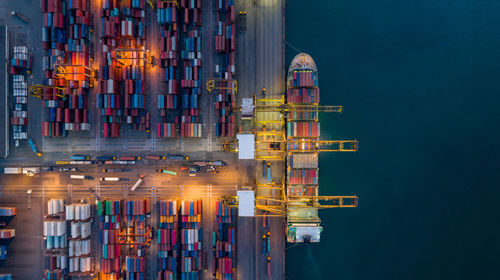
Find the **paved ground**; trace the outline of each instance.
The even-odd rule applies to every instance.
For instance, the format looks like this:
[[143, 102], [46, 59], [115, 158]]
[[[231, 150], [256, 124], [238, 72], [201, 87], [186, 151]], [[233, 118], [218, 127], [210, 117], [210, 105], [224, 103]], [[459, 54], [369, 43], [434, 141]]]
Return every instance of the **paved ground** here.
[[[68, 173], [55, 172], [29, 177], [21, 175], [0, 175], [0, 204], [9, 203], [18, 208], [19, 215], [14, 220], [17, 229], [29, 235], [18, 235], [11, 245], [11, 259], [0, 266], [0, 272], [12, 268], [23, 279], [40, 279], [42, 254], [38, 249], [27, 258], [23, 258], [29, 248], [41, 248], [42, 216], [47, 198], [64, 197], [68, 202], [85, 198], [92, 202], [96, 197], [113, 198], [150, 197], [153, 202], [161, 198], [202, 198], [204, 203], [204, 233], [206, 237], [215, 228], [214, 219], [215, 198], [225, 195], [235, 195], [237, 186], [250, 186], [255, 184], [255, 174], [260, 174], [260, 162], [250, 161], [237, 161], [236, 155], [220, 152], [221, 145], [214, 135], [215, 115], [213, 96], [204, 91], [200, 101], [203, 139], [177, 139], [169, 140], [156, 138], [154, 128], [157, 121], [157, 94], [162, 93], [161, 70], [153, 68], [148, 73], [149, 106], [153, 134], [137, 133], [122, 129], [121, 133], [124, 137], [120, 139], [104, 139], [101, 135], [101, 125], [94, 98], [90, 98], [90, 119], [95, 128], [88, 132], [72, 134], [67, 138], [51, 139], [41, 137], [41, 101], [32, 97], [29, 101], [30, 121], [29, 134], [44, 152], [44, 158], [37, 158], [26, 144], [17, 149], [11, 149], [12, 156], [2, 162], [2, 166], [25, 166], [34, 165], [55, 166], [55, 160], [68, 160], [70, 155], [76, 154], [99, 155], [136, 155], [178, 153], [189, 155], [192, 159], [223, 160], [229, 164], [227, 171], [219, 175], [201, 174], [196, 177], [173, 177], [153, 172], [157, 168], [178, 168], [179, 163], [167, 161], [161, 164], [145, 161], [135, 166], [106, 166], [106, 168], [121, 168], [130, 169], [125, 173], [112, 176], [130, 180], [113, 183], [105, 183], [97, 180], [104, 175], [100, 172], [103, 166], [77, 166], [81, 172], [95, 178], [92, 180], [71, 180]], [[268, 96], [278, 96], [284, 92], [284, 10], [285, 0], [250, 0], [237, 1], [236, 14], [241, 10], [247, 11], [246, 22], [238, 19], [238, 30], [247, 30], [236, 35], [236, 69], [239, 89], [238, 105], [242, 97], [251, 97], [255, 93], [260, 96], [263, 87], [267, 88]], [[261, 253], [261, 234], [271, 231], [271, 251], [272, 279], [284, 279], [284, 221], [280, 218], [273, 218], [269, 228], [262, 228], [262, 218], [240, 218], [238, 222], [238, 279], [268, 279], [266, 256]], [[39, 7], [39, 0], [0, 1], [0, 16], [4, 6], [8, 10], [20, 10], [33, 21], [27, 28], [35, 59], [34, 68], [41, 69], [38, 58], [42, 55], [40, 31], [42, 17], [39, 9], [30, 7]], [[202, 30], [203, 48], [203, 84], [213, 76], [213, 64], [218, 61], [213, 51], [215, 26], [215, 1], [203, 0], [203, 26]], [[203, 259], [206, 279], [212, 274], [210, 252], [206, 243]], [[148, 38], [157, 36], [159, 28], [152, 16], [148, 16]], [[135, 192], [127, 191], [140, 174], [147, 174], [145, 181]], [[273, 181], [280, 181], [283, 175], [280, 163], [273, 163]], [[32, 192], [32, 210], [26, 209], [26, 192], [30, 188]], [[34, 71], [31, 81], [38, 83], [42, 81], [42, 71]], [[277, 113], [264, 113], [261, 119], [278, 119]], [[149, 39], [148, 46], [155, 56], [157, 42]], [[14, 18], [7, 18], [7, 23], [14, 26], [23, 24]], [[94, 43], [98, 50], [99, 28], [95, 28]], [[96, 239], [94, 245], [95, 258], [99, 257]], [[94, 7], [95, 20], [99, 19], [98, 7]], [[100, 63], [99, 52], [95, 52], [95, 63]], [[158, 221], [152, 216], [152, 227]], [[155, 245], [150, 256], [154, 259]], [[150, 261], [154, 272], [155, 261]]]

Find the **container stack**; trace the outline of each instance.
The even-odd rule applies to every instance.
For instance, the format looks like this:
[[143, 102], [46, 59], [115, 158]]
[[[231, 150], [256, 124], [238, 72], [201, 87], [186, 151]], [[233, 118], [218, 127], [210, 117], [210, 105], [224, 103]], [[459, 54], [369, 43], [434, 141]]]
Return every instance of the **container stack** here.
[[28, 51], [28, 47], [24, 46], [14, 46], [14, 50], [13, 57], [11, 60], [11, 74], [20, 74], [23, 69], [31, 69], [31, 62], [30, 55]]
[[15, 207], [0, 207], [0, 216], [5, 217], [11, 217], [16, 215], [17, 213], [17, 208]]
[[177, 264], [178, 254], [178, 241], [177, 243], [178, 235], [178, 209], [176, 200], [161, 200], [159, 203], [159, 228], [157, 232], [158, 252], [159, 264], [160, 270], [158, 273], [158, 280], [172, 280], [177, 279], [177, 272], [178, 268]]
[[212, 247], [213, 251], [212, 268], [214, 279], [235, 279], [236, 263], [235, 259], [236, 257], [235, 229], [236, 225], [236, 209], [224, 206], [220, 200], [216, 200], [216, 211], [217, 231], [212, 233]]
[[65, 70], [70, 74], [64, 74], [66, 81], [66, 87], [67, 100], [65, 101], [64, 116], [64, 130], [71, 131], [90, 130], [88, 106], [88, 98], [91, 84], [90, 77], [92, 74], [87, 67], [90, 65], [89, 51], [90, 45], [90, 1], [86, 0], [70, 0], [67, 2], [68, 8], [68, 15], [67, 44], [65, 45], [66, 57], [66, 65]]
[[[125, 53], [120, 54], [122, 62], [127, 66], [123, 71], [123, 78], [122, 82], [125, 93], [124, 100], [124, 111], [125, 121], [129, 126], [135, 130], [144, 131], [149, 131], [149, 114], [146, 109], [145, 67], [146, 65], [145, 54], [141, 52], [130, 51]], [[121, 6], [121, 33], [120, 48], [125, 49], [140, 49], [144, 50], [146, 45], [145, 36], [145, 18], [146, 14], [145, 7], [145, 1], [135, 0], [126, 2], [130, 4]]]
[[[289, 154], [287, 163], [288, 167], [287, 182], [287, 192], [289, 196], [318, 196], [318, 153], [310, 152], [317, 148], [314, 143], [294, 142], [288, 144], [288, 151], [296, 151], [296, 153]], [[320, 103], [317, 72], [315, 70], [303, 68], [304, 69], [298, 69], [289, 74], [287, 84], [287, 102], [290, 104], [314, 105]], [[293, 111], [289, 112], [287, 122], [287, 135], [290, 140], [310, 140], [314, 141], [319, 140], [320, 134], [320, 126], [318, 113], [312, 110], [299, 112]]]
[[[123, 211], [125, 226], [125, 230], [127, 234], [145, 234], [147, 229], [146, 226], [146, 216], [150, 214], [151, 210], [150, 199], [144, 199], [142, 200], [127, 200], [123, 201]], [[140, 236], [135, 240], [139, 243], [146, 242], [145, 237]]]
[[83, 273], [91, 273], [91, 225], [90, 221], [91, 215], [91, 204], [72, 204], [70, 205], [66, 205], [66, 221], [71, 223], [71, 229], [68, 248], [69, 248], [69, 275], [80, 275]]
[[178, 106], [178, 81], [177, 77], [178, 57], [178, 46], [179, 38], [177, 30], [178, 27], [176, 3], [172, 2], [165, 3], [158, 1], [157, 6], [157, 21], [160, 26], [160, 66], [164, 71], [163, 81], [166, 89], [163, 93], [158, 94], [158, 106], [160, 119], [157, 125], [157, 137], [176, 137], [176, 132], [179, 122], [179, 118], [177, 114]]
[[123, 112], [123, 95], [119, 88], [119, 83], [121, 79], [121, 68], [115, 58], [115, 54], [114, 50], [118, 47], [121, 32], [120, 17], [119, 9], [117, 1], [107, 0], [103, 0], [102, 3], [100, 31], [101, 37], [101, 60], [99, 68], [99, 78], [96, 89], [96, 103], [102, 117], [103, 129], [103, 136], [106, 138], [111, 137], [115, 138], [120, 137], [120, 126], [122, 122]]
[[66, 226], [64, 200], [62, 199], [52, 199], [48, 201], [47, 213], [43, 225], [43, 233], [45, 241], [46, 268], [44, 271], [43, 279], [65, 279], [68, 271], [67, 267], [68, 262], [66, 249], [68, 245], [67, 238], [67, 230]]
[[120, 245], [118, 245], [118, 235], [120, 231], [121, 213], [120, 201], [116, 200], [110, 201], [111, 200], [98, 201], [98, 213], [100, 229], [99, 230], [99, 241], [102, 249], [101, 254], [100, 265], [101, 279], [112, 280], [116, 280], [120, 277], [121, 267], [121, 258]]
[[12, 127], [12, 133], [14, 141], [27, 139], [28, 112], [28, 90], [27, 83], [25, 79], [25, 75], [20, 74], [18, 75], [12, 75], [12, 88], [13, 86], [12, 95], [13, 107], [14, 109], [10, 118], [10, 123]]
[[181, 80], [181, 99], [180, 103], [182, 112], [180, 130], [182, 138], [202, 137], [202, 125], [200, 120], [199, 107], [199, 96], [201, 95], [202, 79], [202, 56], [201, 27], [202, 21], [201, 0], [192, 0], [188, 1], [184, 0], [180, 2], [181, 9], [180, 10], [183, 15], [183, 26], [181, 58], [182, 59]]
[[42, 136], [66, 136], [66, 132], [62, 124], [62, 118], [64, 106], [65, 94], [65, 89], [58, 89], [53, 87], [65, 88], [65, 83], [64, 79], [56, 76], [55, 64], [65, 64], [64, 57], [65, 57], [64, 46], [66, 43], [66, 33], [64, 28], [65, 24], [66, 10], [66, 3], [60, 0], [41, 0], [44, 19], [44, 24], [42, 28], [42, 46], [47, 52], [43, 59], [43, 63], [42, 67], [44, 71], [43, 85], [51, 87], [44, 87], [42, 95], [44, 112], [42, 126]]
[[192, 279], [198, 279], [198, 273], [201, 269], [202, 231], [203, 233], [202, 224], [202, 200], [196, 200], [194, 201], [182, 201], [181, 204], [181, 254], [180, 252], [181, 279], [191, 280]]
[[[144, 235], [148, 229], [147, 227], [146, 216], [151, 213], [151, 205], [149, 199], [144, 199], [142, 200], [126, 200], [122, 202], [122, 209], [124, 224], [124, 232], [129, 235], [136, 235], [128, 240], [134, 243], [146, 243], [146, 238]], [[145, 276], [145, 268], [146, 250], [141, 249], [141, 245], [136, 246], [137, 250], [127, 250], [128, 254], [125, 261], [126, 279], [134, 280], [135, 279], [142, 280]]]
[[215, 102], [217, 115], [216, 132], [216, 137], [235, 137], [235, 117], [232, 112], [236, 108], [234, 76], [235, 72], [235, 5], [234, 0], [220, 0], [217, 5], [217, 29], [215, 39], [215, 49], [218, 54], [217, 59], [218, 63], [215, 66], [215, 76], [221, 80], [217, 86], [218, 89], [215, 90], [216, 101]]
[[[145, 278], [146, 272], [145, 274], [146, 264], [145, 257], [143, 256], [126, 256], [125, 263], [126, 272], [126, 276], [125, 279], [130, 280], [144, 280]], [[138, 250], [139, 254], [143, 254], [144, 250]]]
[[14, 238], [15, 236], [15, 229], [0, 229], [0, 239], [7, 239]]
[[[90, 130], [88, 107], [88, 96], [90, 85], [89, 75], [91, 75], [90, 70], [84, 67], [89, 65], [89, 57], [90, 35], [89, 29], [90, 21], [90, 1], [74, 0], [70, 1], [52, 0], [42, 0], [41, 4], [44, 15], [44, 24], [42, 30], [42, 47], [47, 50], [47, 55], [43, 59], [43, 68], [45, 72], [45, 77], [43, 84], [50, 87], [43, 88], [44, 119], [42, 123], [42, 130], [43, 136], [66, 136], [68, 131]], [[56, 65], [64, 65], [64, 74], [57, 76]]]

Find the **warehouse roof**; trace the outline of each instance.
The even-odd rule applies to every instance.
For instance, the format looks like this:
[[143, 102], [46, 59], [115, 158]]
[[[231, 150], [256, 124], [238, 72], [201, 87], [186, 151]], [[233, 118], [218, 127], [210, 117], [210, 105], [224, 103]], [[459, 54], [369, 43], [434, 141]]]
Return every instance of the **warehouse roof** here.
[[254, 191], [237, 191], [238, 201], [238, 212], [240, 217], [253, 217], [255, 213], [255, 196]]
[[239, 134], [237, 135], [238, 143], [238, 158], [241, 159], [254, 159], [255, 149], [255, 142], [254, 135], [252, 134]]

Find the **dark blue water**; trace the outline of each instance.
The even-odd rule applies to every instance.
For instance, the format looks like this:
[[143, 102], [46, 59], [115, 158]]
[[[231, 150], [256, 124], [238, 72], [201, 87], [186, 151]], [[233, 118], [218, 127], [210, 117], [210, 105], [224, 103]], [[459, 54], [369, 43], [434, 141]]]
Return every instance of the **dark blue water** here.
[[[321, 244], [295, 247], [287, 250], [287, 278], [293, 279], [500, 279], [500, 129], [500, 1], [476, 0], [428, 0], [412, 1], [390, 0], [346, 0], [318, 1], [288, 0], [287, 5], [287, 41], [316, 60], [319, 71], [322, 104], [345, 105], [345, 114], [322, 114], [322, 139], [359, 139], [360, 152], [346, 154], [334, 153], [322, 154], [320, 158], [320, 194], [356, 195], [360, 196], [358, 208], [321, 211], [324, 229]], [[287, 63], [297, 53], [287, 47]]]

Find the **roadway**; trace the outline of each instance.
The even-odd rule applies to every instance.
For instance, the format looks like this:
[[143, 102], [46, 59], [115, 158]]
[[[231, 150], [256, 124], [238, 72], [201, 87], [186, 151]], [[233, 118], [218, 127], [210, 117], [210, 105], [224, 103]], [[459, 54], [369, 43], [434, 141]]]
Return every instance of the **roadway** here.
[[[236, 65], [238, 81], [238, 94], [240, 98], [251, 98], [254, 92], [258, 98], [263, 98], [262, 88], [266, 88], [266, 98], [279, 98], [285, 91], [285, 52], [284, 45], [285, 1], [279, 0], [257, 0], [255, 6], [253, 0], [236, 1], [236, 15], [241, 11], [247, 11], [246, 25], [246, 31], [237, 34], [236, 41]], [[242, 279], [270, 279], [267, 275], [267, 266], [266, 255], [271, 257], [271, 279], [285, 279], [285, 256], [284, 252], [285, 246], [285, 226], [283, 218], [272, 218], [269, 228], [262, 228], [262, 218], [248, 219], [239, 222], [238, 227], [239, 242], [244, 235], [244, 241], [238, 243], [238, 276]], [[283, 164], [279, 161], [272, 161], [272, 181], [280, 182], [284, 174]], [[267, 232], [271, 231], [271, 253], [263, 255], [261, 251], [262, 234]], [[258, 113], [257, 120], [280, 120], [282, 116], [278, 113]], [[254, 165], [255, 171], [255, 178], [258, 182], [262, 181], [261, 161], [255, 161]], [[266, 124], [266, 130], [274, 129], [278, 131], [282, 129], [279, 124]], [[255, 131], [262, 130], [262, 125], [256, 124]], [[269, 190], [263, 195], [273, 195]], [[239, 19], [239, 22], [246, 22], [243, 20]]]

